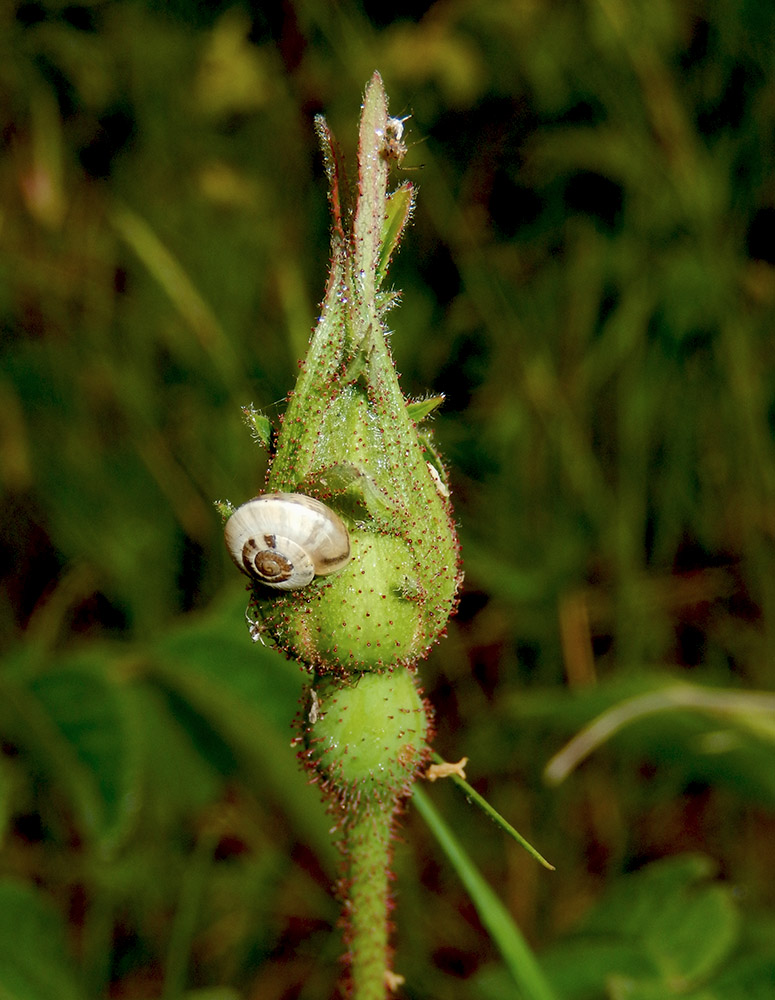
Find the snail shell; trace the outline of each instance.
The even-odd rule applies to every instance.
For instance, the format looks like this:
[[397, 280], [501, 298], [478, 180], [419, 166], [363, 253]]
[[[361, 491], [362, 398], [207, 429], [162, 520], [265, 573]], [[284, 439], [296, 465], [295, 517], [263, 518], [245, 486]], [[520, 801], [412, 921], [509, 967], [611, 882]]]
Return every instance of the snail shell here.
[[315, 576], [329, 574], [343, 567], [350, 559], [350, 545], [347, 529], [339, 517], [322, 502], [302, 494], [288, 493], [272, 493], [259, 496], [240, 506], [225, 523], [225, 540], [232, 558], [239, 569], [265, 585], [282, 590], [299, 589], [309, 584]]

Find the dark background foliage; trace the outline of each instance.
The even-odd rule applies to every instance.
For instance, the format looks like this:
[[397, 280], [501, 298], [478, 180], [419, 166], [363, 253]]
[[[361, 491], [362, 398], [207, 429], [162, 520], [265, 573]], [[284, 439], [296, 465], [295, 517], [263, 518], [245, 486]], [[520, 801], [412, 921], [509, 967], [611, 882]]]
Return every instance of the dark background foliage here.
[[[465, 593], [447, 638], [420, 669], [437, 714], [437, 749], [449, 759], [467, 754], [471, 781], [558, 866], [546, 874], [449, 787], [427, 790], [556, 978], [560, 997], [624, 996], [621, 977], [640, 986], [626, 996], [772, 996], [773, 947], [764, 945], [775, 915], [772, 667], [775, 656], [775, 503], [773, 306], [775, 302], [775, 7], [758, 1], [442, 0], [422, 7], [295, 0], [280, 3], [40, 2], [4, 4], [0, 17], [0, 481], [2, 485], [0, 616], [0, 819], [2, 823], [0, 980], [13, 997], [330, 997], [339, 953], [328, 820], [288, 748], [303, 677], [296, 666], [250, 642], [243, 620], [245, 593], [224, 551], [213, 499], [240, 501], [260, 490], [265, 464], [241, 422], [240, 406], [253, 402], [277, 423], [322, 297], [328, 253], [326, 188], [312, 121], [321, 110], [351, 152], [362, 88], [379, 67], [396, 115], [408, 115], [406, 175], [420, 185], [418, 208], [390, 278], [404, 291], [391, 342], [405, 394], [446, 393], [434, 428], [450, 469], [466, 571]], [[430, 834], [410, 808], [397, 854], [397, 962], [410, 996], [516, 996], [472, 905]], [[682, 955], [705, 956], [687, 969], [650, 936], [627, 908], [645, 898], [658, 926], [665, 913], [647, 863], [661, 859], [710, 920], [682, 942]], [[621, 713], [613, 737], [556, 788], [543, 779], [548, 760], [585, 723], [607, 708]], [[599, 945], [627, 935], [635, 957], [577, 947], [580, 919]], [[749, 697], [710, 709], [705, 695], [718, 689]], [[623, 723], [648, 694], [656, 710]]]

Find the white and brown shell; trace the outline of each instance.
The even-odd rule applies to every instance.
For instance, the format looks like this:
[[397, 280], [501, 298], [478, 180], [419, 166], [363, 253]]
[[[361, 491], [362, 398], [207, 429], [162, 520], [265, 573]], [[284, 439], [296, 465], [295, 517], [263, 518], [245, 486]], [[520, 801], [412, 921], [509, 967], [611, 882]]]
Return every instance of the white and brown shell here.
[[231, 556], [238, 568], [254, 579], [267, 586], [282, 590], [299, 589], [309, 584], [315, 576], [329, 574], [344, 567], [350, 559], [350, 546], [348, 532], [342, 520], [322, 502], [302, 494], [277, 492], [259, 496], [238, 507], [225, 524], [225, 540]]

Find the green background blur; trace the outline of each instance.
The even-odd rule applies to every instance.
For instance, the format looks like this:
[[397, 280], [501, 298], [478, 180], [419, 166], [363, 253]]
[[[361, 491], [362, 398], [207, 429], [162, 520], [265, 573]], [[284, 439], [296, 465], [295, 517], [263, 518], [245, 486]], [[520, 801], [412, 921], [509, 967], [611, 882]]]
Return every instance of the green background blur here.
[[[89, 997], [330, 998], [340, 946], [331, 885], [338, 871], [325, 814], [289, 748], [303, 680], [298, 667], [250, 641], [243, 617], [247, 594], [224, 550], [214, 499], [242, 501], [260, 490], [266, 463], [241, 422], [240, 406], [252, 403], [277, 423], [314, 324], [328, 266], [327, 199], [312, 117], [323, 111], [352, 162], [361, 91], [378, 67], [395, 116], [408, 116], [403, 177], [419, 184], [418, 208], [390, 276], [404, 300], [390, 316], [392, 347], [405, 394], [446, 393], [433, 427], [449, 468], [467, 578], [457, 617], [420, 672], [437, 714], [436, 749], [448, 759], [469, 756], [468, 777], [559, 869], [545, 873], [449, 786], [426, 789], [538, 952], [567, 975], [560, 997], [625, 996], [601, 974], [582, 976], [567, 935], [649, 862], [694, 853], [710, 858], [702, 877], [723, 895], [722, 916], [683, 948], [693, 954], [721, 923], [727, 937], [689, 982], [668, 977], [639, 997], [775, 997], [775, 711], [768, 697], [775, 659], [775, 6], [756, 0], [440, 0], [433, 4], [113, 2], [11, 2], [0, 11], [0, 484], [0, 640], [4, 663], [0, 679], [0, 983], [19, 1000]], [[410, 997], [517, 997], [453, 870], [411, 808], [397, 850], [396, 964]], [[648, 693], [664, 708], [679, 681], [684, 702], [626, 725], [556, 788], [543, 779], [546, 763], [594, 715]], [[718, 688], [751, 695], [735, 712], [707, 711], [705, 693]], [[745, 989], [728, 970], [740, 956], [756, 970]]]

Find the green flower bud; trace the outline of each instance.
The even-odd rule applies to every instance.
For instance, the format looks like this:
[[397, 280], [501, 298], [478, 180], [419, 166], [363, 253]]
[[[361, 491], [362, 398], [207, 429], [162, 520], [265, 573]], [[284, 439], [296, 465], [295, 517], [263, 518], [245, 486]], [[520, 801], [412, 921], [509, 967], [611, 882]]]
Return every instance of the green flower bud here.
[[[349, 534], [349, 557], [295, 589], [270, 589], [263, 581], [254, 584], [250, 610], [256, 631], [319, 672], [380, 669], [415, 664], [441, 635], [452, 612], [461, 577], [458, 547], [444, 468], [427, 431], [419, 433], [415, 421], [432, 410], [437, 402], [409, 403], [403, 398], [386, 341], [385, 313], [397, 296], [381, 289], [391, 257], [413, 208], [414, 190], [408, 182], [387, 196], [391, 127], [382, 81], [376, 73], [366, 90], [360, 126], [358, 198], [353, 210], [345, 213], [340, 200], [342, 175], [332, 138], [322, 117], [317, 123], [328, 172], [333, 219], [331, 268], [321, 314], [282, 423], [267, 477], [267, 493], [300, 494], [323, 501]], [[266, 422], [251, 410], [250, 427], [259, 440], [270, 440]], [[280, 544], [269, 530], [250, 545], [269, 545], [271, 557]], [[233, 549], [234, 560], [250, 574], [251, 569]]]
[[390, 673], [366, 672], [349, 685], [332, 676], [319, 678], [312, 689], [313, 699], [303, 731], [304, 757], [309, 767], [319, 778], [324, 792], [331, 793], [342, 809], [351, 800], [357, 800], [359, 811], [371, 801], [392, 806], [406, 797], [420, 767], [426, 762], [428, 754], [429, 714], [410, 670], [399, 669]]

